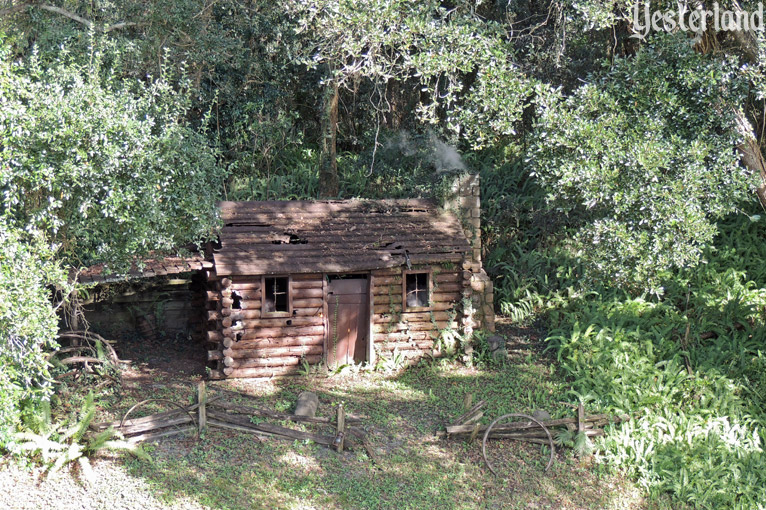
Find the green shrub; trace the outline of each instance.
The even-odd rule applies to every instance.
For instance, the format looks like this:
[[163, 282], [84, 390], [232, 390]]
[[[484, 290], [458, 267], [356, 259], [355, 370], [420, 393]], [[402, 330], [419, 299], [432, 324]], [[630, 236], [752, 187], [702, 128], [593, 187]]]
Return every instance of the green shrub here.
[[21, 421], [22, 408], [25, 402], [29, 404], [48, 398], [52, 390], [45, 351], [55, 346], [58, 322], [52, 303], [52, 291], [57, 286], [62, 288], [66, 286], [66, 275], [53, 258], [53, 254], [40, 235], [21, 232], [11, 227], [0, 217], [0, 320], [0, 449], [5, 448], [13, 440], [13, 433]]

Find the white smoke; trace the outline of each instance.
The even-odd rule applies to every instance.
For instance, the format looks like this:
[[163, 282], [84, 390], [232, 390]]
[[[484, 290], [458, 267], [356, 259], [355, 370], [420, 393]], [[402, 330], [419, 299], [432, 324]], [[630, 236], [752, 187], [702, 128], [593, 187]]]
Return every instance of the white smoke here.
[[446, 143], [433, 133], [429, 133], [427, 137], [421, 136], [412, 136], [408, 131], [402, 130], [387, 140], [384, 148], [390, 152], [398, 153], [406, 157], [411, 157], [420, 154], [424, 161], [432, 165], [437, 173], [442, 173], [450, 171], [463, 171], [467, 170], [466, 166], [456, 148]]

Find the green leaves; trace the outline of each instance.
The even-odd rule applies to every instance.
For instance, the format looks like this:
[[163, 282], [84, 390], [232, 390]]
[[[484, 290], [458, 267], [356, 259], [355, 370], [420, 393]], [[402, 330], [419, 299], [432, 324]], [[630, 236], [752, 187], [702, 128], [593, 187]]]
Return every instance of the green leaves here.
[[188, 94], [172, 86], [166, 76], [149, 83], [117, 81], [100, 63], [103, 56], [98, 48], [93, 48], [92, 67], [83, 67], [63, 58], [46, 67], [33, 57], [22, 63], [11, 64], [4, 59], [0, 63], [0, 78], [9, 92], [0, 96], [0, 132], [5, 133], [0, 151], [0, 167], [8, 169], [0, 174], [3, 209], [9, 222], [21, 228], [35, 228], [45, 232], [53, 245], [60, 247], [59, 256], [72, 265], [106, 262], [114, 269], [124, 268], [132, 260], [153, 250], [170, 251], [210, 234], [216, 224], [215, 201], [219, 195], [224, 175], [203, 133], [189, 128], [184, 121], [189, 105]]
[[659, 36], [630, 59], [618, 59], [603, 76], [597, 76], [566, 98], [557, 93], [542, 99], [535, 145], [529, 157], [535, 174], [549, 191], [550, 206], [582, 222], [577, 240], [593, 277], [606, 277], [626, 289], [662, 291], [656, 287], [664, 271], [696, 266], [704, 247], [711, 243], [716, 233], [714, 221], [734, 209], [735, 204], [755, 188], [755, 177], [738, 165], [735, 113], [744, 101], [744, 82], [733, 63], [698, 55], [684, 37]]

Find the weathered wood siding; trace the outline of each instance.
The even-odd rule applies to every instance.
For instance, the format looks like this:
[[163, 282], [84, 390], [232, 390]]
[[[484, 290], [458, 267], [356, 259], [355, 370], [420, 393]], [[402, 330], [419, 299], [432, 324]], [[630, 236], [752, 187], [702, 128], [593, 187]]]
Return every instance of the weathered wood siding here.
[[[396, 349], [405, 358], [417, 358], [427, 354], [439, 355], [437, 342], [439, 330], [446, 328], [458, 329], [460, 325], [459, 307], [464, 286], [462, 268], [455, 268], [453, 264], [447, 265], [433, 264], [426, 266], [432, 270], [431, 306], [429, 311], [403, 311], [402, 293], [403, 268], [395, 268], [372, 271], [372, 288], [373, 312], [372, 317], [373, 345], [377, 355], [389, 358]], [[414, 266], [413, 270], [427, 268]]]
[[269, 317], [261, 314], [261, 276], [235, 276], [219, 279], [213, 277], [208, 294], [208, 338], [212, 345], [208, 357], [219, 364], [212, 377], [240, 378], [245, 377], [269, 377], [297, 373], [303, 360], [310, 364], [322, 362], [324, 353], [323, 280], [322, 274], [299, 274], [290, 276], [290, 290], [293, 313], [291, 317]]

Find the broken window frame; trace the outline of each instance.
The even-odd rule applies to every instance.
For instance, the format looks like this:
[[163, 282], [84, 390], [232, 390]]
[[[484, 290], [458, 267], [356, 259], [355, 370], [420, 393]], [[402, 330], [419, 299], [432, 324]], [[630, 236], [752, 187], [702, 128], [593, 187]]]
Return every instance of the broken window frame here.
[[[293, 308], [292, 278], [288, 275], [263, 275], [261, 282], [261, 313], [262, 317], [288, 317], [292, 316]], [[287, 311], [266, 311], [266, 282], [270, 279], [287, 279], [287, 285], [286, 292], [287, 296]], [[276, 298], [275, 300], [275, 308], [276, 306]]]
[[[408, 270], [404, 270], [402, 274], [402, 307], [403, 311], [431, 311], [433, 304], [432, 296], [433, 284], [433, 272], [431, 268], [423, 268], [425, 269]], [[427, 306], [408, 306], [407, 301], [407, 280], [409, 275], [422, 275], [426, 275], [427, 281], [427, 285], [425, 289], [418, 289], [414, 292], [427, 292]]]

